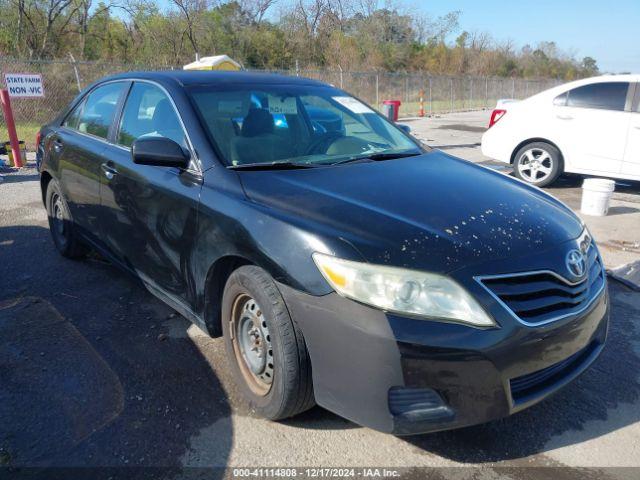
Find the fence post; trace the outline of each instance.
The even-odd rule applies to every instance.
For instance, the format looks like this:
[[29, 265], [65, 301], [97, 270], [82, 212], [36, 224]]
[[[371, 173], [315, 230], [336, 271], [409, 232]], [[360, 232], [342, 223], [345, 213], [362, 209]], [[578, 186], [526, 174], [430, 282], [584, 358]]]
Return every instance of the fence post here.
[[485, 77], [485, 98], [484, 107], [487, 108], [488, 108], [488, 77]]
[[473, 109], [474, 109], [473, 98], [473, 77], [471, 77], [470, 82], [470, 108]]
[[450, 113], [453, 113], [454, 96], [453, 89], [453, 80], [454, 79], [450, 78]]
[[379, 96], [379, 75], [377, 72], [375, 78], [376, 98], [376, 107], [378, 110], [380, 105]]
[[409, 78], [408, 74], [405, 73], [405, 105], [406, 103], [408, 108], [409, 98]]
[[71, 62], [74, 72], [75, 75], [78, 92], [81, 92], [81, 84], [79, 74], [77, 68], [75, 59], [72, 53], [68, 52], [70, 59], [71, 57]]
[[512, 93], [511, 98], [515, 99], [515, 77], [512, 77]]
[[432, 91], [432, 79], [433, 78], [429, 77], [429, 101], [429, 111], [430, 115], [433, 115], [433, 110]]

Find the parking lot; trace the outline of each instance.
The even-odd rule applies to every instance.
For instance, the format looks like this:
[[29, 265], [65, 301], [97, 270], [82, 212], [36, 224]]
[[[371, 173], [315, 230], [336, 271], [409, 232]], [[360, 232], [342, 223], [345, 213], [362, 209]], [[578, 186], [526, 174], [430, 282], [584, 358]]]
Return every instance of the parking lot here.
[[[461, 478], [532, 478], [532, 467], [568, 467], [548, 473], [551, 478], [637, 478], [637, 471], [610, 467], [640, 467], [640, 293], [615, 281], [610, 281], [612, 311], [609, 341], [600, 359], [580, 379], [550, 399], [510, 418], [460, 430], [403, 438], [382, 434], [348, 422], [318, 407], [296, 418], [275, 424], [255, 417], [244, 405], [226, 366], [223, 341], [209, 338], [150, 294], [135, 280], [96, 256], [84, 261], [70, 261], [58, 256], [51, 242], [35, 169], [29, 168], [5, 174], [0, 187], [0, 419], [0, 465], [7, 467], [168, 467], [161, 475], [180, 477], [183, 467], [268, 466], [301, 466], [476, 467], [445, 470]], [[603, 218], [583, 217], [601, 247], [606, 267], [612, 270], [640, 259], [640, 185], [621, 182], [614, 195], [610, 215]], [[418, 138], [449, 153], [509, 173], [506, 167], [481, 156], [479, 140], [488, 119], [488, 111], [406, 120]], [[568, 176], [548, 191], [575, 209], [579, 208], [581, 179]]]

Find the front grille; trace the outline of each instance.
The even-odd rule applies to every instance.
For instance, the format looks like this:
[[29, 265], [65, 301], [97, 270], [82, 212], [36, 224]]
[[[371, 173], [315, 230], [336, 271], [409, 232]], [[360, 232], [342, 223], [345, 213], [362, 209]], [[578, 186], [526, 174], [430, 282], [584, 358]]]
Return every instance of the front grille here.
[[587, 265], [588, 273], [581, 282], [574, 284], [551, 272], [538, 272], [481, 278], [481, 283], [522, 322], [528, 325], [538, 325], [579, 313], [587, 307], [601, 292], [605, 284], [605, 272], [594, 246], [592, 244], [587, 251]]
[[594, 341], [590, 345], [567, 358], [550, 366], [532, 373], [515, 378], [510, 380], [510, 385], [512, 397], [516, 403], [524, 398], [538, 393], [548, 387], [553, 385], [579, 368], [598, 346], [598, 342]]

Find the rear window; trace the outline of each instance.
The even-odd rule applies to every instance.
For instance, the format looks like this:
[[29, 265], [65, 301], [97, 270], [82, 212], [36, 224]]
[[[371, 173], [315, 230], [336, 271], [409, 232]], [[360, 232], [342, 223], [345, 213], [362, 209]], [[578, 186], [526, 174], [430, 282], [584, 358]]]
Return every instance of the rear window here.
[[617, 111], [624, 111], [625, 107], [629, 83], [625, 82], [608, 82], [604, 83], [598, 83], [587, 85], [570, 90], [565, 104], [570, 107], [603, 109]]

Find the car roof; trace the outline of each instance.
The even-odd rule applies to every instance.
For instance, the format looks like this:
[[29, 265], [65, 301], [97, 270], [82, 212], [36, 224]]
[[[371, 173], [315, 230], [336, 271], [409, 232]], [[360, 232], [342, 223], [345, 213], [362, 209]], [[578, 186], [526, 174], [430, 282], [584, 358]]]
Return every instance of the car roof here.
[[549, 89], [536, 94], [528, 98], [532, 100], [543, 99], [546, 97], [553, 97], [571, 89], [582, 86], [592, 84], [610, 82], [640, 82], [640, 74], [622, 74], [618, 75], [606, 74], [608, 75], [603, 75], [585, 78], [563, 83]]
[[593, 83], [614, 82], [640, 82], [640, 74], [624, 74], [618, 75], [607, 74], [603, 75], [585, 78], [566, 83], [565, 86], [576, 86], [589, 84]]
[[103, 78], [98, 82], [121, 79], [144, 79], [157, 81], [161, 83], [170, 83], [175, 82], [183, 86], [198, 85], [203, 85], [215, 83], [222, 84], [226, 83], [239, 84], [283, 85], [281, 84], [298, 85], [328, 86], [328, 84], [315, 80], [303, 77], [299, 77], [270, 73], [243, 71], [227, 71], [166, 70], [162, 71], [147, 71], [129, 72], [118, 74]]
[[619, 75], [611, 74], [606, 74], [602, 75], [588, 78], [586, 80], [610, 81], [623, 81], [636, 82], [640, 81], [640, 74], [617, 74]]

